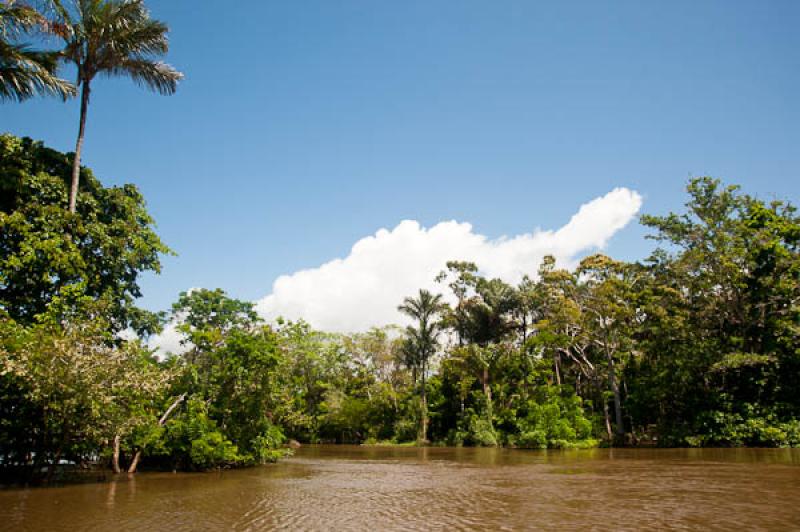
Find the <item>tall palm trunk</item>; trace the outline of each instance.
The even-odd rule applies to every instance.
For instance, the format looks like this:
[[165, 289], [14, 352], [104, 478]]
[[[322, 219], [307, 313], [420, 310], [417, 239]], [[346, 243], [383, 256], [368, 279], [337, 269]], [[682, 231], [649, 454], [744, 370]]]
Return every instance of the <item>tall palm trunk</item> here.
[[428, 417], [427, 404], [426, 381], [426, 373], [425, 362], [422, 363], [422, 371], [421, 402], [421, 442], [423, 445], [427, 444], [427, 433]]
[[86, 119], [90, 93], [90, 82], [87, 80], [83, 82], [82, 88], [79, 129], [73, 163], [71, 186], [69, 200], [69, 213], [75, 213], [76, 209], [76, 203], [79, 185], [80, 175], [81, 152], [84, 140]]

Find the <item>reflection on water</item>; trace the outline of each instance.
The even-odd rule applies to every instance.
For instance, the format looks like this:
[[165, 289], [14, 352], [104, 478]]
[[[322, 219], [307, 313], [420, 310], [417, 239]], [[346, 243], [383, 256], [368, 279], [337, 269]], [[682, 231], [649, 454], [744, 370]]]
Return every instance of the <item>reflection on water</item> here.
[[633, 530], [652, 529], [785, 530], [800, 529], [800, 450], [730, 449], [602, 449], [556, 452], [485, 449], [307, 446], [279, 464], [245, 470], [198, 474], [143, 473], [131, 479], [123, 475], [108, 483], [34, 489], [0, 490], [0, 530], [259, 530], [282, 529], [312, 530], [519, 529], [564, 529]]

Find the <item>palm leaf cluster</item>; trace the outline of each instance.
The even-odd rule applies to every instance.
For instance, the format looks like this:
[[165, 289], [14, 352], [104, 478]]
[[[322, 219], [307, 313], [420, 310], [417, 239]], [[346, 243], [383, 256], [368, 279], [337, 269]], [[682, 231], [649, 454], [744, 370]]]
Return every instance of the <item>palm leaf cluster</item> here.
[[75, 94], [75, 87], [70, 83], [56, 76], [60, 53], [34, 50], [28, 44], [17, 42], [24, 35], [39, 30], [46, 30], [50, 28], [45, 18], [37, 11], [30, 6], [9, 1], [0, 5], [0, 100], [20, 102], [37, 95], [53, 95], [65, 99]]
[[78, 0], [68, 5], [63, 1], [54, 0], [55, 11], [59, 19], [63, 22], [64, 58], [75, 65], [78, 71], [78, 86], [88, 84], [99, 74], [110, 76], [128, 76], [136, 83], [165, 95], [174, 93], [183, 75], [172, 67], [156, 58], [167, 53], [169, 46], [167, 35], [168, 29], [164, 23], [151, 18], [143, 0]]
[[423, 289], [416, 298], [412, 297], [405, 298], [404, 302], [398, 307], [399, 311], [416, 321], [416, 326], [409, 326], [406, 330], [406, 346], [404, 346], [404, 355], [409, 366], [423, 366], [434, 353], [438, 344], [438, 337], [442, 327], [441, 322], [436, 318], [444, 310], [445, 305], [440, 294], [435, 295], [428, 291]]

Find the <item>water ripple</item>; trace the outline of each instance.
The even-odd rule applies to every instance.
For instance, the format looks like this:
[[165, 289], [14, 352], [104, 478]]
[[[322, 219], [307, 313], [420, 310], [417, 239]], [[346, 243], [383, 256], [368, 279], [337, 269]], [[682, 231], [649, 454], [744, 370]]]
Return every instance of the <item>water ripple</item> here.
[[165, 530], [172, 532], [212, 530], [357, 530], [361, 531], [546, 529], [550, 530], [735, 529], [783, 530], [800, 529], [800, 457], [797, 450], [782, 454], [759, 451], [744, 453], [626, 450], [600, 450], [571, 453], [544, 453], [502, 450], [426, 449], [376, 449], [352, 447], [308, 447], [280, 464], [247, 470], [202, 474], [143, 474], [116, 482], [41, 489], [0, 491], [0, 530], [106, 531]]

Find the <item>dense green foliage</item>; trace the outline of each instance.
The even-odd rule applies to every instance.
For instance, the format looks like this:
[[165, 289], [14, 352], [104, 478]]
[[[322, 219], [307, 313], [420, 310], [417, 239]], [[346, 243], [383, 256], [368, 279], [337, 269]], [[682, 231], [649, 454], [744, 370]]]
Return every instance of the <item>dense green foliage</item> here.
[[154, 232], [154, 223], [146, 210], [143, 197], [134, 185], [104, 188], [88, 169], [82, 169], [82, 193], [76, 215], [65, 211], [72, 162], [70, 157], [29, 139], [0, 134], [0, 306], [15, 320], [28, 324], [33, 322], [36, 315], [45, 312], [53, 297], [66, 287], [80, 285], [86, 295], [105, 300], [108, 304], [109, 320], [114, 332], [130, 326], [139, 332], [152, 331], [157, 322], [153, 315], [135, 307], [134, 300], [141, 295], [138, 283], [139, 274], [144, 271], [160, 271], [159, 255], [170, 252]]
[[707, 177], [690, 181], [686, 213], [641, 218], [661, 246], [643, 263], [620, 262], [600, 254], [587, 257], [574, 269], [561, 269], [548, 256], [534, 278], [525, 278], [516, 286], [482, 276], [475, 264], [453, 261], [437, 277], [444, 294], [423, 291], [398, 303], [411, 324], [346, 335], [316, 331], [303, 322], [263, 323], [251, 303], [231, 299], [221, 290], [197, 289], [179, 296], [168, 321], [182, 337], [181, 353], [156, 356], [143, 345], [144, 334], [159, 327], [159, 317], [135, 308], [139, 273], [159, 269], [158, 255], [167, 251], [153, 231], [152, 223], [134, 186], [105, 188], [86, 170], [76, 215], [63, 209], [69, 182], [70, 158], [26, 139], [0, 136], [0, 314], [0, 469], [18, 472], [54, 471], [59, 461], [105, 463], [134, 472], [138, 466], [196, 470], [264, 463], [279, 458], [288, 439], [310, 442], [408, 443], [553, 448], [632, 444], [800, 446], [800, 222], [792, 205], [777, 201], [767, 204]]
[[686, 214], [661, 217], [645, 216], [642, 223], [657, 230], [655, 237], [670, 246], [655, 253], [646, 264], [650, 287], [641, 292], [641, 303], [648, 317], [635, 333], [641, 354], [629, 370], [630, 413], [639, 425], [655, 424], [666, 443], [700, 445], [800, 445], [800, 230], [800, 221], [794, 207], [780, 201], [765, 203], [709, 179], [692, 180], [688, 189], [691, 197]]
[[275, 450], [284, 442], [283, 432], [273, 423], [274, 400], [271, 394], [279, 357], [277, 337], [272, 330], [260, 323], [250, 304], [229, 299], [222, 291], [197, 290], [181, 296], [172, 312], [181, 322], [179, 329], [184, 333], [187, 350], [182, 356], [180, 377], [174, 384], [173, 393], [186, 397], [187, 407], [166, 423], [167, 441], [157, 452], [174, 462], [175, 466], [204, 468], [224, 464], [236, 464], [272, 461], [281, 454]]
[[0, 464], [9, 467], [30, 468], [29, 473], [39, 471], [44, 464], [54, 466], [60, 460], [82, 461], [107, 448], [116, 434], [133, 435], [152, 425], [160, 408], [159, 399], [174, 374], [169, 368], [163, 368], [136, 340], [115, 344], [105, 317], [106, 310], [90, 297], [79, 295], [77, 287], [70, 287], [54, 298], [46, 313], [38, 315], [36, 323], [24, 327], [10, 319], [2, 320], [0, 330], [2, 352], [0, 367]]

